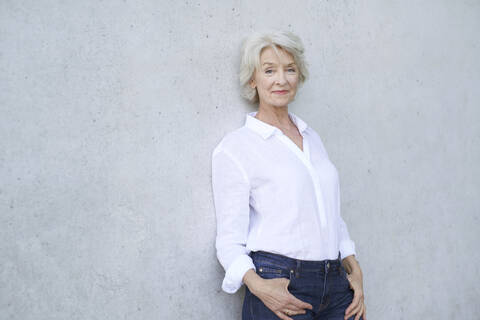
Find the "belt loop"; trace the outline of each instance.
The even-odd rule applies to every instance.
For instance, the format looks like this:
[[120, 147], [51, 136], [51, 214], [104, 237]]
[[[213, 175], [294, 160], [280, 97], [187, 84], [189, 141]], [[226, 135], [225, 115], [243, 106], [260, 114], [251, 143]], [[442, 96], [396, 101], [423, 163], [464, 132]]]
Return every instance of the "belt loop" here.
[[299, 278], [300, 276], [299, 272], [301, 264], [301, 262], [298, 258], [297, 260], [295, 273], [296, 278]]

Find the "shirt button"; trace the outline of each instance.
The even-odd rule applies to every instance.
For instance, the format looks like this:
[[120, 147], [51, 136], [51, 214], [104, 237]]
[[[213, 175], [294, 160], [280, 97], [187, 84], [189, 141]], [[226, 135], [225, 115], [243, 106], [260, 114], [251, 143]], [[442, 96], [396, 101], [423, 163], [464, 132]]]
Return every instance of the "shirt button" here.
[[259, 271], [262, 272], [264, 270], [261, 268], [259, 268]]

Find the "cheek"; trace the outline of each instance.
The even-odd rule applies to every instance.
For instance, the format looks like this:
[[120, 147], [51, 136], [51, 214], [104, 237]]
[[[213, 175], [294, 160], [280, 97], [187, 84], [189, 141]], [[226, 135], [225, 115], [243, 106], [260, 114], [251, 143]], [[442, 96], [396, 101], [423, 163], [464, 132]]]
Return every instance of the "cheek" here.
[[261, 87], [264, 91], [269, 91], [273, 84], [273, 81], [268, 80], [270, 79], [266, 79], [264, 80], [260, 83]]
[[289, 78], [289, 82], [292, 87], [296, 87], [298, 83], [298, 76], [292, 76], [290, 77]]
[[263, 84], [265, 88], [269, 88], [273, 85], [274, 81], [274, 80], [269, 78], [265, 78], [263, 81]]

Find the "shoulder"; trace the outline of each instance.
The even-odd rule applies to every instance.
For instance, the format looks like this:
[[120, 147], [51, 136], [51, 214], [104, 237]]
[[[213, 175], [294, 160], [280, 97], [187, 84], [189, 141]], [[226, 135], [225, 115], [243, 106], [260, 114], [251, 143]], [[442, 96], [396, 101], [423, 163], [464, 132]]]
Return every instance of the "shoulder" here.
[[312, 137], [313, 139], [318, 140], [321, 142], [322, 142], [322, 140], [320, 136], [317, 132], [317, 131], [312, 128], [313, 127], [308, 126], [306, 131], [308, 135]]
[[251, 132], [247, 127], [243, 126], [236, 129], [226, 133], [217, 144], [214, 148], [212, 152], [212, 158], [218, 153], [222, 151], [231, 155], [235, 155], [235, 154], [243, 152], [244, 147], [247, 146], [249, 140], [251, 140]]
[[322, 139], [318, 133], [314, 129], [309, 126], [307, 129], [307, 133], [311, 138], [313, 143], [320, 147], [321, 150], [327, 154], [327, 152]]
[[212, 167], [214, 171], [216, 169], [224, 175], [228, 175], [239, 169], [245, 181], [249, 181], [244, 155], [249, 151], [245, 147], [249, 148], [247, 143], [249, 132], [247, 127], [241, 127], [225, 134], [218, 144], [214, 148], [211, 155]]

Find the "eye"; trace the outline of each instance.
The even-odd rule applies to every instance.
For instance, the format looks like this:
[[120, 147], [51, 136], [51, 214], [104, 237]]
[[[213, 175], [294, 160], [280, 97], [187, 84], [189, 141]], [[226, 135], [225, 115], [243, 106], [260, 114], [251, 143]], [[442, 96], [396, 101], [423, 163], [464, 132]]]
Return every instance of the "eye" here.
[[274, 71], [270, 69], [268, 70], [266, 70], [265, 73], [269, 74]]
[[297, 71], [293, 68], [288, 69], [289, 72], [295, 72]]

